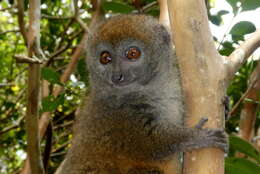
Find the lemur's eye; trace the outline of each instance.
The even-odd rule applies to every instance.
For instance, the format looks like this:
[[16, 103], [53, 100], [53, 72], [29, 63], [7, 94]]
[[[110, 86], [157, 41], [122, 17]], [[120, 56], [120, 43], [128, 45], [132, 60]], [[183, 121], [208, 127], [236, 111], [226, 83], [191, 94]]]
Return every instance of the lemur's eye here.
[[103, 64], [107, 64], [111, 62], [112, 60], [111, 54], [107, 51], [103, 51], [100, 55], [100, 63]]
[[126, 52], [126, 57], [131, 60], [135, 60], [139, 58], [141, 56], [141, 52], [139, 48], [133, 46], [133, 47], [128, 48], [128, 50]]

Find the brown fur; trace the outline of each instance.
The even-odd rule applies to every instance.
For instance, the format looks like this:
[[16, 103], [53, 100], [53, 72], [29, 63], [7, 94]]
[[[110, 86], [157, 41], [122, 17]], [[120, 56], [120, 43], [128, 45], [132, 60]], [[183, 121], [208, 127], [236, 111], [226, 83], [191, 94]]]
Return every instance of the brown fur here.
[[[88, 39], [88, 55], [87, 62], [89, 67], [91, 86], [92, 86], [89, 98], [85, 99], [81, 110], [76, 122], [72, 146], [57, 174], [170, 174], [175, 170], [172, 163], [175, 154], [181, 152], [199, 148], [208, 147], [226, 148], [226, 137], [223, 130], [202, 129], [203, 123], [194, 128], [185, 128], [183, 125], [184, 113], [184, 109], [179, 70], [176, 61], [175, 51], [172, 46], [170, 36], [166, 29], [162, 26], [154, 19], [150, 17], [142, 15], [121, 15], [110, 19], [98, 25], [91, 31], [96, 32]], [[111, 77], [115, 70], [116, 66], [118, 71], [126, 77], [134, 75], [135, 81], [123, 86], [117, 86], [111, 82]], [[122, 52], [133, 45], [138, 47], [142, 52], [140, 60], [133, 62], [126, 60]], [[105, 50], [111, 52], [112, 62], [107, 65], [101, 65], [98, 60], [100, 53]]]

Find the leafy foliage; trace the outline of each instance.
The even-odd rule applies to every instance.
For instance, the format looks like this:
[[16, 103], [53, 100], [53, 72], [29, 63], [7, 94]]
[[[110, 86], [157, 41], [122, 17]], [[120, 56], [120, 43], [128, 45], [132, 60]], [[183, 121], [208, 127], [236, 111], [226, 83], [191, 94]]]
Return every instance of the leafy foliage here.
[[128, 5], [124, 3], [119, 2], [115, 2], [111, 1], [112, 2], [104, 2], [103, 6], [104, 10], [108, 12], [110, 11], [114, 13], [129, 13], [134, 10], [134, 7]]
[[244, 39], [244, 35], [254, 32], [256, 29], [256, 28], [253, 23], [246, 21], [242, 21], [238, 23], [233, 26], [230, 32], [230, 33], [232, 36], [233, 41], [245, 40]]
[[42, 100], [42, 108], [41, 112], [46, 112], [55, 111], [58, 107], [59, 105], [63, 104], [65, 99], [65, 95], [63, 94], [61, 95], [56, 98], [55, 97], [50, 95], [50, 96], [47, 97]]
[[232, 150], [234, 151], [238, 151], [245, 154], [250, 157], [254, 159], [255, 160], [259, 163], [260, 161], [260, 154], [257, 150], [256, 148], [246, 141], [238, 137], [234, 136], [230, 136], [229, 139], [230, 144], [230, 148], [231, 152]]
[[239, 173], [244, 174], [248, 174], [259, 173], [260, 169], [260, 167], [256, 164], [252, 162], [249, 160], [242, 158], [238, 158], [230, 157], [225, 159], [225, 172], [228, 174], [237, 174]]
[[[83, 35], [83, 30], [79, 23], [74, 19], [73, 0], [42, 0], [41, 11], [42, 15], [41, 24], [41, 47], [49, 62], [43, 65], [41, 73], [42, 81], [45, 80], [49, 82], [48, 89], [51, 93], [41, 99], [41, 114], [45, 112], [51, 112], [54, 133], [53, 138], [51, 158], [50, 157], [49, 173], [53, 173], [63, 159], [66, 152], [70, 145], [70, 141], [72, 137], [71, 130], [76, 110], [79, 106], [82, 95], [87, 91], [89, 87], [88, 74], [85, 63], [84, 56], [81, 56], [75, 70], [67, 82], [61, 83], [60, 79], [71, 60], [73, 54]], [[17, 64], [13, 58], [14, 55], [19, 54], [26, 55], [27, 48], [19, 31], [19, 27], [17, 19], [17, 9], [14, 1], [1, 0], [0, 5], [0, 98], [0, 173], [6, 174], [18, 172], [23, 165], [23, 161], [26, 153], [26, 137], [24, 123], [24, 118], [26, 110], [27, 69], [27, 65], [23, 64]], [[225, 170], [227, 174], [251, 174], [260, 172], [259, 165], [260, 161], [259, 156], [259, 151], [249, 143], [235, 136], [230, 136], [230, 151], [225, 162]], [[138, 1], [126, 0], [111, 0], [104, 3], [102, 8], [108, 16], [124, 13], [137, 13], [141, 12], [158, 17], [159, 13], [159, 8], [155, 0], [142, 0]], [[227, 56], [234, 50], [239, 41], [244, 40], [244, 36], [256, 30], [255, 25], [245, 20], [234, 25], [221, 42], [216, 41], [217, 45], [220, 45], [219, 50], [220, 54]], [[247, 80], [254, 69], [257, 62], [253, 60], [248, 62], [239, 70], [234, 79], [230, 84], [227, 94], [230, 98], [229, 107], [233, 107], [247, 89]], [[232, 6], [234, 15], [242, 11], [254, 10], [260, 6], [260, 0], [225, 0]], [[79, 10], [79, 17], [88, 25], [91, 20], [92, 11], [90, 1], [79, 0], [78, 6]], [[226, 129], [229, 134], [236, 134], [239, 126], [240, 115], [242, 103], [234, 116], [226, 122]], [[219, 26], [223, 24], [222, 17], [230, 12], [223, 10], [218, 11], [216, 14], [211, 14], [210, 10], [213, 6], [208, 5], [208, 10], [209, 20], [214, 24]], [[28, 22], [28, 0], [24, 0], [24, 17], [27, 24]], [[56, 97], [52, 94], [56, 86], [64, 87], [63, 92]], [[258, 130], [260, 123], [260, 110], [257, 111], [258, 116], [254, 130]], [[236, 158], [236, 151], [245, 155], [240, 158]], [[44, 149], [46, 141], [44, 139], [41, 144], [42, 150]], [[227, 39], [229, 35], [231, 39]]]
[[46, 80], [53, 84], [61, 84], [59, 78], [60, 80], [60, 78], [59, 74], [50, 68], [45, 68], [47, 67], [41, 69], [41, 77]]
[[254, 10], [260, 6], [260, 1], [258, 0], [227, 0], [228, 3], [232, 6], [234, 13], [237, 13], [239, 8], [240, 10], [241, 8], [241, 12], [242, 11]]

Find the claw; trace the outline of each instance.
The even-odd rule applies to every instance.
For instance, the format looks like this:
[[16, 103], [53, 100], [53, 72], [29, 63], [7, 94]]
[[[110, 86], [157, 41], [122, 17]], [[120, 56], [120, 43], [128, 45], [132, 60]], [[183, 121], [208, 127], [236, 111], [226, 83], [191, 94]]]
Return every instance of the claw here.
[[199, 122], [196, 124], [195, 128], [200, 129], [201, 129], [208, 120], [208, 118], [203, 118], [205, 117], [201, 118]]

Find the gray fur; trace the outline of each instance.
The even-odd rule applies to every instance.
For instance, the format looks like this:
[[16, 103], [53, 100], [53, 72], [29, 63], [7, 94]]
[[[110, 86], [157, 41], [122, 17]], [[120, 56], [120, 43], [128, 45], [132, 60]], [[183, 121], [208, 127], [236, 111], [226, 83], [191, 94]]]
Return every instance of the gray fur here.
[[[90, 74], [91, 88], [90, 96], [85, 101], [77, 120], [72, 146], [62, 166], [58, 173], [67, 174], [127, 174], [131, 173], [142, 174], [157, 173], [163, 174], [164, 169], [160, 167], [162, 163], [166, 163], [171, 160], [172, 155], [177, 152], [190, 150], [205, 147], [216, 147], [224, 149], [226, 146], [226, 137], [222, 130], [203, 130], [200, 125], [194, 128], [183, 128], [184, 109], [179, 70], [176, 61], [175, 51], [171, 44], [171, 37], [165, 28], [159, 24], [157, 20], [143, 15], [122, 15], [110, 19], [98, 25], [93, 31], [94, 34], [90, 36], [88, 40], [87, 57], [87, 62]], [[132, 45], [137, 46], [142, 52], [141, 57], [135, 62], [123, 61], [119, 63], [124, 55], [124, 51], [127, 47]], [[115, 70], [124, 74], [126, 80], [131, 81], [126, 85], [121, 86], [111, 83], [111, 76]], [[111, 64], [103, 65], [99, 63], [99, 55], [104, 49], [110, 51], [113, 59]]]

